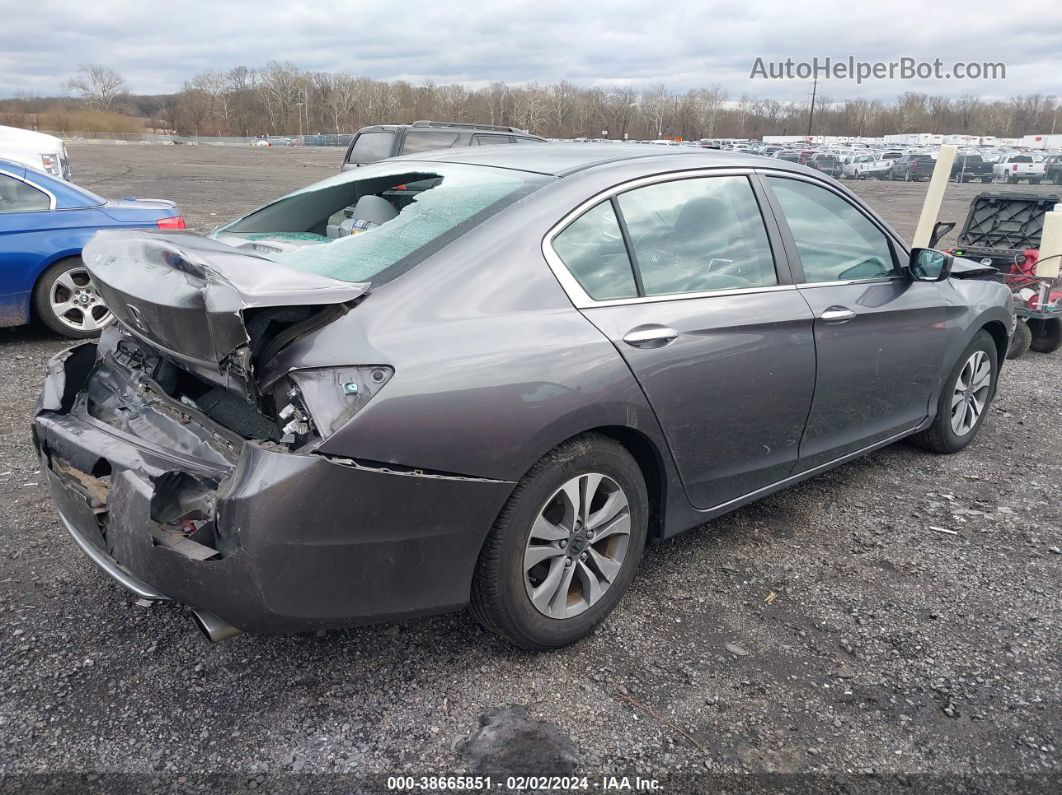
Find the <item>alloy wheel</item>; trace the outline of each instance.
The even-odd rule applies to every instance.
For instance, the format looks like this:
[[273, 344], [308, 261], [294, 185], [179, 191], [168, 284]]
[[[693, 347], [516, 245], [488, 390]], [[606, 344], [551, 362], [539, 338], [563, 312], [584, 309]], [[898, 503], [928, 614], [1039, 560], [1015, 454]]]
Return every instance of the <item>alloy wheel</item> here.
[[49, 293], [49, 303], [51, 310], [60, 323], [78, 332], [93, 332], [101, 329], [113, 320], [113, 315], [102, 301], [85, 267], [73, 267], [59, 275], [51, 286]]
[[986, 405], [992, 381], [992, 365], [988, 356], [983, 350], [976, 350], [964, 365], [955, 383], [951, 405], [951, 427], [956, 436], [962, 437], [970, 433], [978, 421]]
[[599, 601], [621, 572], [628, 548], [631, 530], [630, 504], [627, 496], [615, 480], [599, 473], [587, 473], [572, 478], [559, 488], [542, 508], [532, 526], [523, 556], [522, 569], [528, 597], [539, 612], [553, 619], [570, 618], [584, 612]]

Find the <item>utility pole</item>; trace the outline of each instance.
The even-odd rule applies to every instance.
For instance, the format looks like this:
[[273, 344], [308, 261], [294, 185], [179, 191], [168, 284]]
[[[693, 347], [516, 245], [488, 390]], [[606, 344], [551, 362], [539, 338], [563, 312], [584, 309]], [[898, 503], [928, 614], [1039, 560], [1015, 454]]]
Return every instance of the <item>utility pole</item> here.
[[807, 136], [810, 138], [812, 134], [812, 128], [815, 105], [817, 89], [817, 77], [813, 81], [813, 87], [809, 117]]

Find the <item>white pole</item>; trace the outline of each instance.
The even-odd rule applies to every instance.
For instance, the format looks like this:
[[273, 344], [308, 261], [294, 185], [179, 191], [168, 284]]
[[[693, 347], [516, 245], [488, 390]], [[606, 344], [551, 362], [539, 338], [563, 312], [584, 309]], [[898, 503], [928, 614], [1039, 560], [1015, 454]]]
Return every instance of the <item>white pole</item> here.
[[1052, 279], [1057, 278], [1060, 273], [1060, 263], [1062, 263], [1062, 205], [1056, 205], [1055, 210], [1045, 214], [1036, 272], [1037, 278]]
[[931, 238], [933, 229], [938, 217], [943, 198], [950, 176], [957, 149], [956, 145], [942, 145], [939, 151], [936, 165], [929, 183], [925, 200], [912, 243], [912, 247], [917, 248], [927, 247]]

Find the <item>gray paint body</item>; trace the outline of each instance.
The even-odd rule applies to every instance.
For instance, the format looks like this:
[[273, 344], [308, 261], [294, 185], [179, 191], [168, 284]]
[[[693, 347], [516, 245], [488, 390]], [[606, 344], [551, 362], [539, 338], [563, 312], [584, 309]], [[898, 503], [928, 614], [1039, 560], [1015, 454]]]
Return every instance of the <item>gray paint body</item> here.
[[[846, 284], [804, 285], [794, 242], [759, 180], [768, 171], [800, 175], [831, 188], [861, 208], [892, 238], [901, 260], [908, 256], [902, 240], [838, 183], [801, 166], [749, 156], [620, 146], [494, 147], [400, 158], [399, 162], [458, 162], [555, 174], [558, 178], [470, 231], [408, 272], [377, 287], [341, 318], [287, 346], [255, 373], [262, 389], [292, 369], [386, 363], [396, 370], [386, 385], [352, 420], [307, 455], [268, 451], [249, 441], [219, 480], [219, 513], [243, 539], [242, 574], [227, 579], [205, 569], [217, 562], [168, 564], [165, 554], [129, 547], [120, 562], [150, 585], [247, 629], [263, 631], [333, 626], [460, 607], [466, 601], [478, 550], [510, 491], [539, 458], [563, 440], [600, 428], [635, 446], [652, 481], [655, 535], [670, 535], [930, 424], [944, 378], [978, 329], [989, 326], [1004, 346], [1010, 326], [1009, 293], [998, 283], [954, 279], [934, 284], [897, 278]], [[543, 256], [543, 240], [562, 218], [598, 194], [646, 176], [708, 169], [747, 174], [758, 187], [781, 287], [769, 291], [668, 298], [609, 306], [576, 307]], [[151, 483], [149, 470], [124, 448], [140, 444], [97, 427], [87, 434], [53, 396], [65, 389], [54, 366], [35, 429], [45, 460], [55, 451], [89, 465], [100, 456], [122, 462], [121, 494], [139, 493], [130, 478]], [[674, 343], [654, 349], [633, 348], [620, 340], [631, 328], [657, 324], [680, 331]], [[824, 324], [817, 316], [836, 304], [853, 309], [857, 318], [841, 325]], [[51, 477], [59, 506], [72, 505], [68, 488]], [[385, 466], [436, 473], [428, 476], [382, 471]]]

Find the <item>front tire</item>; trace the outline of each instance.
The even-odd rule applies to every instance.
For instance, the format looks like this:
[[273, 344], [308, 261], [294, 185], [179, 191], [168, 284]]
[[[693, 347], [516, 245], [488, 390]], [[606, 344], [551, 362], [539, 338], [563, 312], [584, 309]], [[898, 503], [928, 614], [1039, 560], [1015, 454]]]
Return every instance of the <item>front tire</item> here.
[[1032, 333], [1028, 325], [1025, 320], [1019, 318], [1016, 322], [1014, 333], [1011, 338], [1006, 358], [1009, 360], [1017, 359], [1024, 355], [1030, 348], [1032, 337]]
[[640, 467], [622, 445], [607, 437], [589, 433], [566, 442], [544, 456], [518, 484], [497, 519], [480, 554], [471, 588], [470, 611], [488, 629], [524, 649], [543, 650], [562, 647], [589, 635], [615, 607], [633, 577], [644, 548], [648, 523], [648, 495]]
[[935, 418], [927, 429], [912, 437], [913, 442], [924, 449], [940, 454], [958, 453], [972, 442], [985, 418], [995, 393], [998, 373], [998, 355], [994, 340], [986, 330], [979, 330], [960, 357], [947, 378], [939, 399]]
[[42, 273], [33, 291], [33, 305], [36, 317], [52, 331], [71, 339], [83, 339], [97, 336], [101, 330], [113, 321], [113, 315], [107, 308], [92, 282], [81, 257], [72, 257], [52, 264]]

